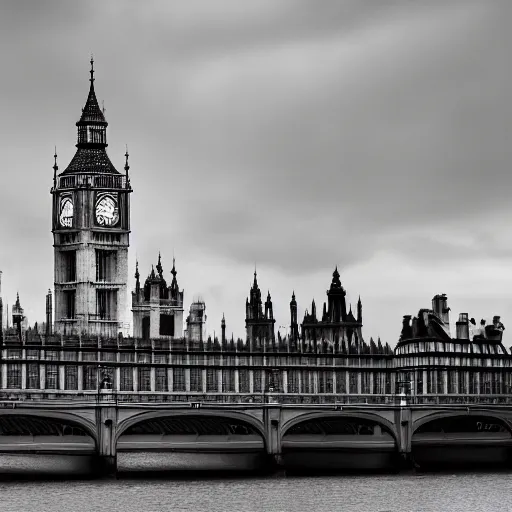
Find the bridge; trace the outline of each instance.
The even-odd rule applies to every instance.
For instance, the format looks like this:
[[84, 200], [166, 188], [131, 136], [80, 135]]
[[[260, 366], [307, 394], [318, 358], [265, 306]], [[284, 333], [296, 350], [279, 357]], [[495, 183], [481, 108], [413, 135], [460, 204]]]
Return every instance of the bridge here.
[[462, 464], [469, 456], [479, 462], [496, 464], [509, 463], [512, 446], [512, 395], [439, 395], [412, 397], [392, 395], [373, 396], [340, 396], [332, 403], [283, 403], [285, 397], [278, 394], [233, 396], [230, 401], [208, 401], [196, 396], [184, 395], [170, 399], [168, 394], [118, 394], [105, 390], [98, 393], [47, 393], [34, 399], [29, 392], [22, 391], [0, 395], [0, 454], [69, 454], [93, 456], [99, 462], [98, 469], [105, 474], [115, 474], [118, 453], [136, 452], [224, 454], [242, 454], [269, 462], [278, 467], [301, 469], [371, 467], [390, 464], [404, 467], [427, 464], [437, 457], [449, 463], [452, 458]]

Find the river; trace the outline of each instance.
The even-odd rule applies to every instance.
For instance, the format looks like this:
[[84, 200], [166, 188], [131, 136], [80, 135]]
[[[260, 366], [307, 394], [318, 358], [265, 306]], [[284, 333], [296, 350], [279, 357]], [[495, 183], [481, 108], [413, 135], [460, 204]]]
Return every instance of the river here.
[[[47, 512], [121, 511], [126, 512], [192, 511], [281, 512], [332, 512], [336, 511], [373, 512], [460, 512], [487, 512], [512, 511], [512, 472], [399, 474], [390, 475], [298, 477], [283, 476], [212, 478], [170, 478], [130, 477], [128, 472], [118, 479], [93, 480], [78, 477], [76, 462], [62, 460], [58, 468], [50, 459], [29, 457], [25, 470], [47, 475], [46, 479], [16, 479], [9, 481], [0, 481], [0, 512]], [[127, 460], [123, 462], [125, 471], [141, 469], [140, 462]], [[66, 463], [74, 479], [56, 477], [52, 471], [66, 471]], [[2, 457], [4, 463], [10, 461]]]

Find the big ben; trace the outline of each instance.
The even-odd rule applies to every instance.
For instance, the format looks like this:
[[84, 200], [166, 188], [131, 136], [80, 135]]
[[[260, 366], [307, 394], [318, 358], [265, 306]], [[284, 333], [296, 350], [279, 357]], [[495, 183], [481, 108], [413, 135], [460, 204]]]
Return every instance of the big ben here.
[[130, 226], [130, 212], [129, 195], [132, 191], [129, 179], [128, 153], [126, 151], [125, 174], [118, 172], [107, 155], [107, 124], [103, 111], [99, 107], [94, 88], [94, 63], [91, 58], [90, 85], [88, 97], [80, 119], [76, 124], [78, 133], [75, 155], [65, 170], [59, 174], [55, 155], [53, 186], [51, 192], [53, 199], [52, 231], [54, 240], [55, 332], [65, 334], [99, 335], [110, 337], [116, 336], [122, 328], [127, 304], [128, 255]]

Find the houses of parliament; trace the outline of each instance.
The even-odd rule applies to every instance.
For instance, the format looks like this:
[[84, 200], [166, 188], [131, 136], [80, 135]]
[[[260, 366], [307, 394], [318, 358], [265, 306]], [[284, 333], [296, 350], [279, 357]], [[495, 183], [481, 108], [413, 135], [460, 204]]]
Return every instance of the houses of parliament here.
[[[91, 60], [89, 93], [77, 124], [76, 154], [61, 173], [55, 155], [52, 194], [52, 228], [54, 251], [54, 289], [46, 297], [46, 321], [40, 326], [26, 327], [21, 297], [17, 298], [8, 316], [13, 326], [0, 325], [0, 391], [30, 390], [35, 398], [46, 393], [95, 393], [106, 379], [117, 393], [138, 393], [149, 400], [157, 395], [171, 401], [194, 397], [227, 402], [239, 400], [243, 394], [253, 400], [272, 390], [284, 402], [329, 403], [364, 396], [377, 401], [386, 399], [407, 383], [407, 393], [435, 400], [436, 395], [510, 394], [512, 356], [502, 343], [503, 327], [499, 316], [478, 322], [461, 312], [452, 333], [446, 295], [436, 295], [429, 307], [403, 317], [401, 334], [396, 347], [363, 337], [363, 306], [360, 298], [354, 311], [347, 309], [346, 294], [337, 267], [333, 271], [320, 314], [314, 301], [299, 323], [295, 293], [291, 294], [288, 336], [276, 335], [271, 294], [262, 297], [256, 272], [245, 305], [246, 338], [240, 339], [226, 338], [226, 318], [220, 320], [220, 338], [205, 335], [206, 305], [201, 300], [191, 303], [185, 318], [185, 295], [179, 284], [175, 260], [166, 268], [160, 254], [144, 279], [137, 264], [133, 274], [127, 266], [130, 241], [130, 197], [132, 193], [128, 150], [121, 173], [107, 156], [107, 122], [96, 98], [94, 68]], [[129, 337], [122, 333], [130, 290], [133, 332]], [[0, 323], [4, 317], [0, 288]]]

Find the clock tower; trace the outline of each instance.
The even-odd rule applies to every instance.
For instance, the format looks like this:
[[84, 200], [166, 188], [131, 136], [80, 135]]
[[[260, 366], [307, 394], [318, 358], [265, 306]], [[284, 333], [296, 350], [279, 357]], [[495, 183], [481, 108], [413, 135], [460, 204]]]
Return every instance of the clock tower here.
[[65, 170], [58, 175], [57, 158], [55, 153], [53, 186], [51, 192], [53, 199], [52, 231], [54, 240], [55, 332], [65, 334], [99, 335], [113, 338], [123, 329], [127, 304], [128, 254], [130, 226], [130, 214], [129, 195], [132, 191], [129, 179], [128, 152], [126, 152], [125, 175], [118, 172], [110, 161], [106, 151], [107, 144], [106, 131], [108, 124], [98, 104], [94, 87], [94, 63], [91, 58], [90, 89], [80, 120], [76, 124], [78, 131], [75, 155]]

